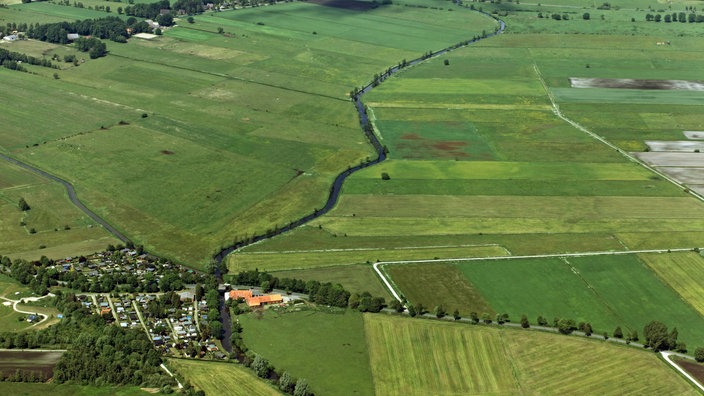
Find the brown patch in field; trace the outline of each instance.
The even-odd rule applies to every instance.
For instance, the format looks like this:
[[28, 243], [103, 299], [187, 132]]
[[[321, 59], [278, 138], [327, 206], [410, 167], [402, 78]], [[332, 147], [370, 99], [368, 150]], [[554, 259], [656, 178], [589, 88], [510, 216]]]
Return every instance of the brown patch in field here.
[[406, 133], [400, 137], [400, 139], [407, 140], [419, 140], [423, 139], [422, 137], [417, 134], [413, 133]]
[[704, 383], [704, 365], [693, 362], [687, 360], [679, 359], [675, 359], [675, 362], [683, 369], [692, 376], [700, 383]]
[[439, 150], [446, 151], [455, 151], [461, 149], [461, 148], [466, 146], [467, 144], [466, 142], [458, 141], [444, 141], [433, 144], [433, 147]]
[[309, 0], [310, 3], [318, 4], [319, 5], [350, 10], [357, 11], [366, 11], [374, 8], [375, 4], [371, 2], [366, 2], [355, 0]]
[[161, 150], [160, 152], [165, 155], [171, 155], [176, 154], [172, 151], [168, 150]]
[[631, 89], [654, 90], [685, 90], [704, 91], [704, 83], [698, 81], [680, 80], [666, 80], [644, 79], [618, 79], [596, 78], [569, 78], [571, 87], [576, 88], [610, 88]]
[[434, 158], [465, 159], [471, 156], [463, 150], [469, 143], [461, 141], [444, 141], [427, 139], [415, 133], [406, 133], [400, 137], [400, 141], [397, 145], [398, 151], [402, 158], [407, 159], [429, 159]]

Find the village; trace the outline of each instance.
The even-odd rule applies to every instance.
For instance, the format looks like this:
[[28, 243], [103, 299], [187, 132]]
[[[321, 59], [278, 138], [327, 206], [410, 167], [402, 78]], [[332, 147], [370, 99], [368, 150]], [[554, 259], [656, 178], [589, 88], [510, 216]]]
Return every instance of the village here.
[[146, 254], [136, 249], [123, 248], [99, 252], [86, 257], [69, 257], [55, 261], [49, 269], [58, 272], [59, 284], [78, 290], [75, 298], [94, 314], [102, 316], [107, 322], [126, 329], [137, 329], [145, 332], [157, 350], [169, 356], [223, 359], [227, 356], [218, 338], [222, 334], [219, 312], [219, 298], [224, 294], [225, 305], [239, 304], [245, 309], [254, 309], [273, 304], [284, 304], [292, 298], [281, 294], [263, 294], [256, 288], [234, 289], [228, 284], [209, 288], [201, 286], [208, 282], [205, 274], [173, 264], [166, 260]]

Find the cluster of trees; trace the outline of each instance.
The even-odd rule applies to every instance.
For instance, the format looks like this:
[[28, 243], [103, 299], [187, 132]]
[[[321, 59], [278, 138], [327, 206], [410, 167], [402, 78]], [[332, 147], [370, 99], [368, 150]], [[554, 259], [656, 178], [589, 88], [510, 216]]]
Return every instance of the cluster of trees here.
[[209, 288], [205, 293], [204, 297], [208, 307], [209, 307], [208, 314], [208, 323], [201, 325], [202, 332], [205, 333], [207, 332], [211, 335], [218, 339], [223, 339], [223, 329], [221, 315], [219, 310], [220, 298], [219, 294], [215, 288]]
[[686, 353], [687, 349], [685, 343], [682, 342], [678, 342], [678, 332], [676, 327], [669, 331], [666, 325], [659, 321], [654, 320], [650, 322], [645, 326], [643, 331], [644, 339], [644, 347], [651, 348], [656, 352], [664, 350], [675, 350], [678, 352]]
[[187, 14], [192, 15], [201, 13], [204, 11], [203, 0], [178, 0], [174, 3], [173, 8], [175, 10], [184, 10]]
[[[105, 56], [107, 53], [107, 49], [105, 43], [98, 39], [93, 37], [87, 38], [80, 37], [74, 41], [77, 49], [82, 52], [88, 52], [91, 59], [94, 59]], [[116, 36], [122, 38], [114, 41], [125, 40], [127, 39], [123, 36]]]
[[125, 21], [118, 17], [106, 17], [97, 19], [90, 19], [72, 22], [63, 22], [44, 24], [30, 24], [27, 28], [26, 33], [29, 38], [61, 44], [69, 44], [67, 34], [71, 33], [75, 33], [81, 36], [90, 36], [101, 39], [108, 39], [119, 42], [125, 42], [127, 38], [127, 30], [128, 25]]
[[645, 15], [645, 20], [649, 22], [659, 22], [663, 21], [666, 23], [674, 22], [689, 23], [700, 23], [704, 22], [704, 15], [698, 15], [693, 12], [687, 13], [683, 12], [675, 13], [668, 14], [670, 13], [664, 15], [660, 14], [653, 14], [649, 13]]
[[129, 16], [133, 16], [145, 18], [153, 19], [160, 15], [162, 9], [171, 9], [169, 0], [162, 0], [152, 3], [140, 3], [125, 7], [124, 9], [124, 13]]
[[12, 333], [0, 333], [0, 345], [5, 348], [67, 348], [55, 367], [53, 381], [58, 383], [69, 382], [100, 385], [108, 384], [159, 387], [173, 384], [173, 380], [160, 369], [161, 360], [159, 355], [142, 331], [130, 329], [123, 329], [116, 326], [107, 326], [100, 316], [94, 315], [79, 302], [74, 294], [58, 292], [53, 302], [60, 311], [64, 313], [64, 319], [59, 323], [48, 328], [32, 332]]
[[[0, 65], [10, 70], [27, 71], [21, 64], [24, 63], [46, 67], [55, 68], [55, 67], [50, 60], [39, 58], [16, 52], [10, 51], [0, 48]], [[19, 205], [20, 210], [25, 211], [31, 209], [24, 199], [25, 198], [20, 198]]]

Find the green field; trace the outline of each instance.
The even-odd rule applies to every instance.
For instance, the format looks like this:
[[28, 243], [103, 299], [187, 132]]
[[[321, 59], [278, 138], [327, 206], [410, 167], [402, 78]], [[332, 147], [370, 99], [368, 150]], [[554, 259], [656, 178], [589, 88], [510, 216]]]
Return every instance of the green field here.
[[169, 365], [190, 382], [198, 389], [202, 390], [208, 395], [213, 395], [224, 394], [236, 396], [261, 395], [279, 395], [280, 393], [272, 386], [257, 377], [248, 369], [236, 363], [223, 363], [176, 359], [170, 359]]
[[[468, 22], [476, 29], [491, 29], [495, 22], [475, 13], [383, 7], [363, 13], [299, 2], [268, 7], [224, 12], [196, 17], [196, 22], [170, 29], [156, 41], [133, 39], [127, 44], [108, 43], [111, 56], [76, 66], [62, 64], [56, 81], [49, 69], [34, 68], [36, 76], [0, 71], [7, 101], [14, 104], [4, 117], [3, 150], [72, 181], [86, 204], [146, 248], [198, 267], [218, 248], [237, 239], [284, 224], [322, 206], [333, 175], [373, 154], [359, 130], [355, 109], [347, 99], [348, 92], [388, 66], [432, 48], [439, 49], [472, 35], [464, 27]], [[31, 3], [0, 10], [0, 16], [21, 22], [16, 14], [28, 15], [27, 22], [65, 17], [72, 19], [109, 15], [103, 12], [45, 3]], [[70, 52], [65, 47], [48, 45], [41, 48], [31, 42], [13, 42], [7, 48], [50, 56]], [[88, 1], [87, 6], [107, 5], [111, 3]], [[41, 127], [51, 118], [53, 128]], [[31, 106], [41, 98], [43, 107]], [[428, 15], [442, 15], [443, 22]], [[78, 120], [73, 115], [79, 113], [86, 115]], [[228, 35], [216, 33], [222, 27]]]
[[390, 395], [461, 394], [548, 394], [561, 395], [587, 392], [597, 394], [696, 394], [695, 390], [657, 358], [655, 354], [572, 337], [562, 337], [538, 332], [491, 328], [461, 324], [401, 318], [382, 315], [365, 315], [365, 326], [372, 365], [378, 369], [374, 371], [374, 381], [377, 394]]
[[330, 282], [334, 284], [340, 283], [344, 288], [352, 293], [362, 293], [366, 291], [375, 296], [381, 296], [388, 300], [392, 297], [390, 293], [374, 271], [371, 265], [343, 265], [345, 266], [326, 267], [302, 270], [288, 270], [271, 272], [271, 274], [280, 278], [292, 278], [306, 280], [316, 280], [322, 283]]
[[640, 259], [650, 267], [658, 276], [681, 296], [681, 298], [691, 305], [698, 311], [700, 315], [704, 315], [704, 299], [701, 294], [701, 286], [704, 281], [704, 258], [696, 252], [689, 253], [651, 254], [643, 254], [639, 255]]
[[[2, 304], [0, 307], [0, 332], [13, 332], [23, 330], [29, 328], [31, 325], [25, 320], [26, 314], [22, 314], [14, 311], [11, 305], [9, 306]], [[0, 301], [4, 302], [4, 300], [0, 300]]]
[[414, 305], [422, 304], [428, 312], [432, 313], [435, 307], [442, 305], [446, 312], [452, 314], [456, 308], [463, 317], [469, 317], [470, 312], [475, 312], [479, 314], [487, 313], [494, 317], [495, 311], [457, 267], [446, 263], [424, 263], [420, 264], [413, 264], [387, 265], [382, 268], [385, 273], [395, 284], [400, 287], [404, 297]]
[[350, 310], [337, 314], [332, 314], [314, 311], [306, 311], [278, 314], [268, 309], [261, 320], [251, 314], [238, 316], [243, 328], [243, 338], [249, 349], [269, 360], [279, 370], [286, 370], [294, 377], [307, 379], [311, 389], [315, 394], [326, 395], [348, 395], [353, 388], [358, 394], [365, 395], [373, 394], [372, 370], [370, 366], [362, 314]]
[[[616, 326], [636, 330], [642, 334], [643, 327], [652, 320], [659, 320], [671, 327], [677, 327], [680, 335], [679, 340], [691, 345], [704, 345], [704, 339], [698, 330], [704, 323], [704, 317], [683, 300], [673, 289], [663, 282], [635, 255], [601, 255], [599, 256], [539, 259], [498, 260], [458, 263], [458, 267], [496, 312], [508, 312], [514, 319], [525, 313], [533, 322], [539, 314], [551, 321], [554, 317], [567, 318], [591, 323], [595, 331], [611, 333]], [[404, 286], [396, 282], [403, 291]]]
[[[0, 163], [0, 224], [0, 254], [7, 255], [13, 258], [22, 257], [29, 259], [38, 259], [43, 255], [50, 257], [61, 257], [92, 253], [102, 249], [109, 244], [117, 241], [88, 217], [73, 206], [66, 195], [65, 189], [59, 184], [40, 177], [3, 160]], [[19, 211], [18, 202], [23, 197], [32, 209], [25, 212]], [[30, 233], [33, 228], [36, 233]]]

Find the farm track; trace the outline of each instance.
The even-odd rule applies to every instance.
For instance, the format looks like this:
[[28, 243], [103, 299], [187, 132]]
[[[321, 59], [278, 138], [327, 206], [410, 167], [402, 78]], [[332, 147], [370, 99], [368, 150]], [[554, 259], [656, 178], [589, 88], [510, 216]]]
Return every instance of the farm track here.
[[111, 234], [125, 243], [129, 242], [129, 238], [113, 227], [108, 222], [85, 206], [77, 196], [74, 186], [69, 182], [40, 169], [3, 154], [0, 154], [0, 158], [1, 158], [13, 164], [21, 167], [49, 180], [56, 182], [64, 186], [67, 192], [69, 199], [76, 207], [82, 211]]

